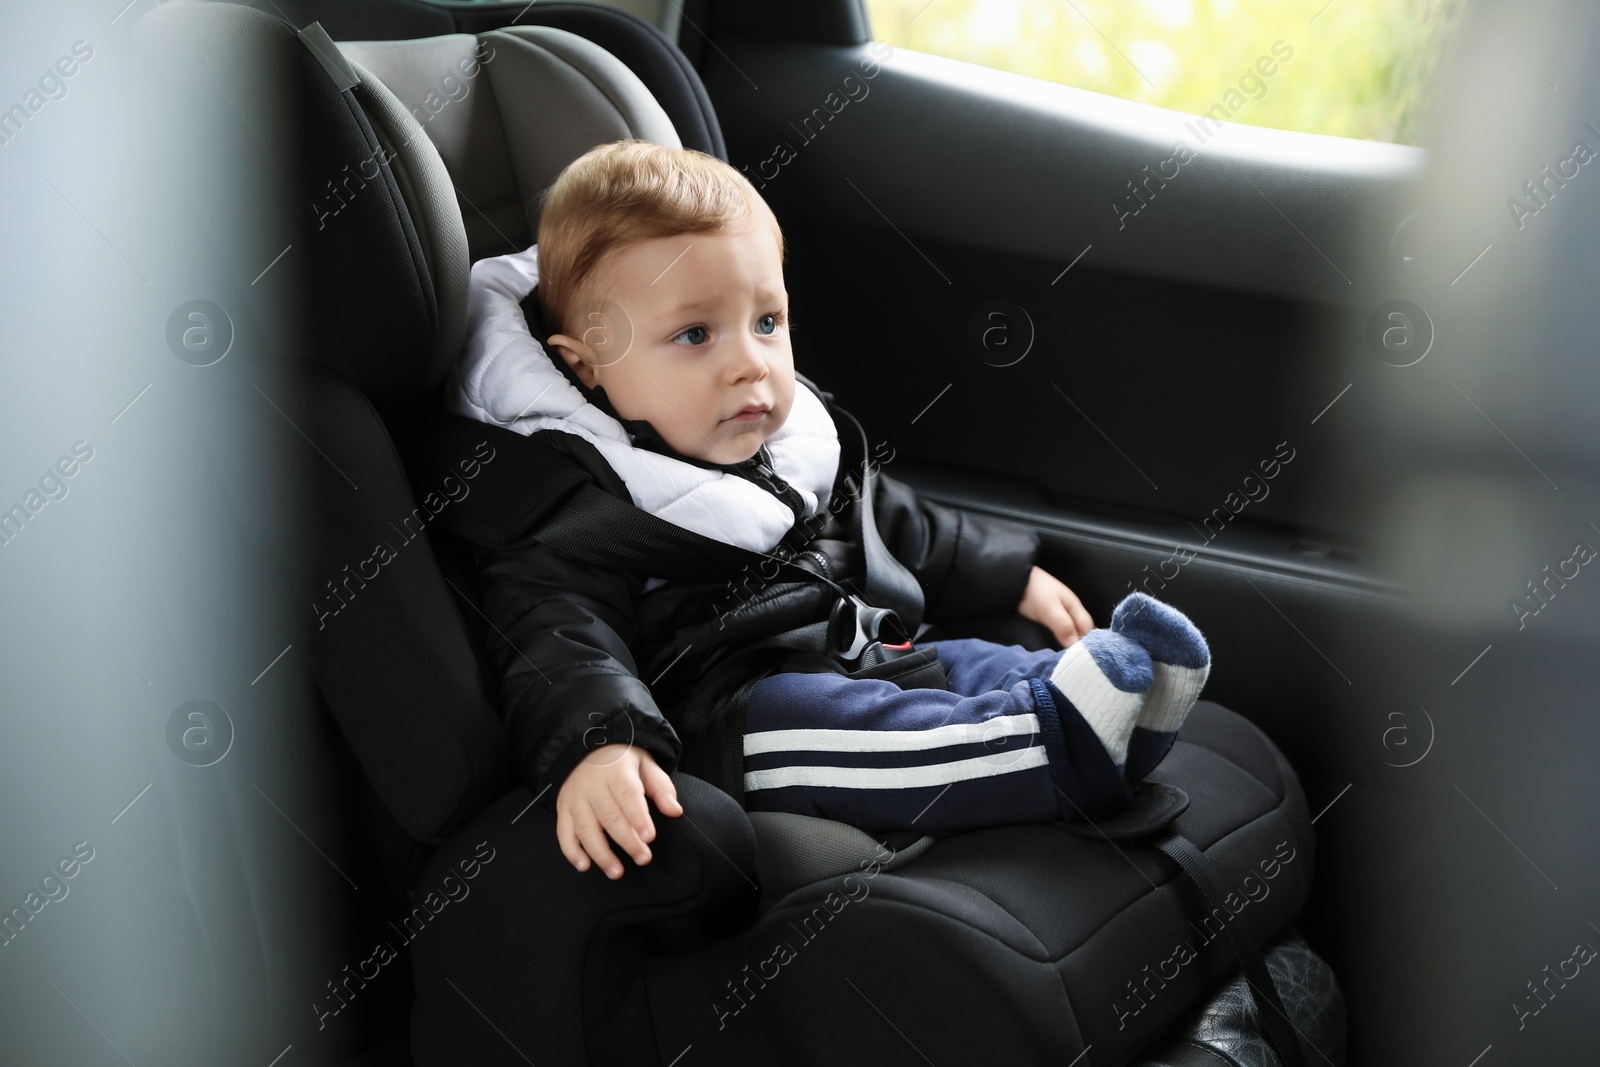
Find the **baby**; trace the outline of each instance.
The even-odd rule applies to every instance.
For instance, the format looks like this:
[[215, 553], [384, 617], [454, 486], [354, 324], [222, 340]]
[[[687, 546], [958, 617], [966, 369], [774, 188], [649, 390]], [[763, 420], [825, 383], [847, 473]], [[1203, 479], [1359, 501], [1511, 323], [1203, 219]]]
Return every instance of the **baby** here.
[[682, 813], [669, 772], [681, 765], [734, 793], [749, 810], [796, 812], [840, 820], [870, 831], [944, 834], [999, 824], [1099, 817], [1116, 810], [1170, 748], [1210, 669], [1203, 637], [1176, 609], [1135, 592], [1100, 630], [1070, 588], [1034, 564], [1039, 537], [1025, 526], [946, 509], [878, 471], [874, 522], [886, 547], [922, 585], [930, 624], [1020, 614], [1048, 628], [1065, 652], [961, 638], [917, 643], [942, 666], [950, 688], [903, 688], [889, 677], [848, 676], [843, 666], [758, 671], [705, 712], [686, 713], [708, 673], [745, 645], [831, 616], [839, 586], [860, 588], [862, 548], [844, 513], [861, 505], [844, 491], [848, 469], [833, 414], [841, 411], [794, 370], [782, 234], [773, 212], [735, 168], [702, 153], [627, 140], [593, 149], [568, 167], [545, 194], [535, 249], [474, 264], [468, 348], [451, 391], [455, 411], [528, 434], [539, 433], [602, 488], [689, 531], [805, 565], [828, 581], [775, 581], [729, 613], [716, 613], [727, 582], [665, 580], [580, 563], [537, 541], [478, 551], [480, 591], [513, 752], [529, 788], [556, 811], [559, 848], [580, 872], [596, 863], [613, 879], [624, 871], [610, 844], [644, 865], [655, 833], [647, 798], [669, 818]]

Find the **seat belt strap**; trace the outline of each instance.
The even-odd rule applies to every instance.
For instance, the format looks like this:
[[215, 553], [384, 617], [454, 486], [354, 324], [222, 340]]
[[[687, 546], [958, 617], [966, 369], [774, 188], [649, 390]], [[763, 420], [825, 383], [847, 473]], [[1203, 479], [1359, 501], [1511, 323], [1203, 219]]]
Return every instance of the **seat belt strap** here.
[[895, 608], [909, 635], [919, 630], [925, 606], [921, 585], [907, 567], [889, 552], [877, 527], [874, 509], [876, 477], [865, 432], [853, 415], [841, 408], [834, 408], [835, 412], [850, 424], [861, 444], [862, 460], [862, 478], [856, 518], [857, 532], [863, 547], [866, 601], [875, 606]]
[[[1256, 1006], [1256, 1012], [1284, 1067], [1306, 1067], [1305, 1055], [1252, 929], [1241, 914], [1222, 924], [1222, 930], [1241, 968]], [[1226, 894], [1220, 874], [1204, 853], [1183, 835], [1170, 829], [1150, 840], [1153, 844], [1176, 862], [1203, 899], [1208, 915], [1220, 911], [1225, 915], [1233, 914], [1222, 904]]]

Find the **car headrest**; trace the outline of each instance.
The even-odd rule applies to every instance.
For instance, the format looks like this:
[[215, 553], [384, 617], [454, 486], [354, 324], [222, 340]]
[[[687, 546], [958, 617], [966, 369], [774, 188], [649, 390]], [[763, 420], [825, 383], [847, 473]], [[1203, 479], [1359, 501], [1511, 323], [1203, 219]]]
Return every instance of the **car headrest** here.
[[[470, 260], [520, 251], [532, 244], [537, 230], [540, 195], [567, 164], [596, 145], [632, 137], [682, 147], [671, 120], [640, 79], [616, 58], [592, 42], [563, 30], [538, 26], [515, 26], [478, 35], [460, 34], [415, 40], [341, 42], [338, 48], [368, 77], [373, 75], [402, 106], [374, 108], [381, 123], [395, 123], [390, 137], [409, 142], [417, 128], [426, 134], [425, 145], [413, 145], [414, 154], [439, 156], [465, 229]], [[437, 190], [423, 188], [422, 215], [436, 212]]]

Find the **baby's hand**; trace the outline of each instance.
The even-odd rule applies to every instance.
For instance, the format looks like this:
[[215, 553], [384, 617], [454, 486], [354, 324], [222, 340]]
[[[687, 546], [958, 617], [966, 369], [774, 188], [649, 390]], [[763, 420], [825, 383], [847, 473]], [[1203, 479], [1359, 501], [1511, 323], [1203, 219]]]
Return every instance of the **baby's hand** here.
[[1065, 649], [1094, 629], [1094, 623], [1078, 597], [1069, 587], [1041, 568], [1034, 566], [1030, 573], [1023, 597], [1017, 609], [1021, 615], [1047, 626]]
[[571, 772], [557, 794], [557, 840], [564, 855], [580, 873], [588, 869], [592, 858], [613, 881], [623, 875], [623, 866], [608, 846], [607, 835], [640, 865], [648, 864], [652, 856], [647, 844], [656, 836], [645, 797], [651, 797], [664, 816], [677, 817], [683, 813], [670, 777], [647, 752], [629, 746], [605, 745], [590, 752]]

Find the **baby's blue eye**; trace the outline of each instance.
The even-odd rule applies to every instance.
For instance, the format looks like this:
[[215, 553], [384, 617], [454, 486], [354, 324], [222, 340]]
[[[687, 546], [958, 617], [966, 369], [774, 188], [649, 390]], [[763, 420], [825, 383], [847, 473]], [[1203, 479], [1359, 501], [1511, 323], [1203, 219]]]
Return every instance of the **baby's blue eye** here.
[[692, 346], [697, 346], [705, 343], [708, 333], [707, 329], [702, 325], [695, 325], [684, 330], [674, 338], [675, 343], [681, 343]]
[[764, 335], [770, 335], [775, 332], [777, 321], [775, 316], [769, 313], [763, 316], [757, 323], [757, 332]]

